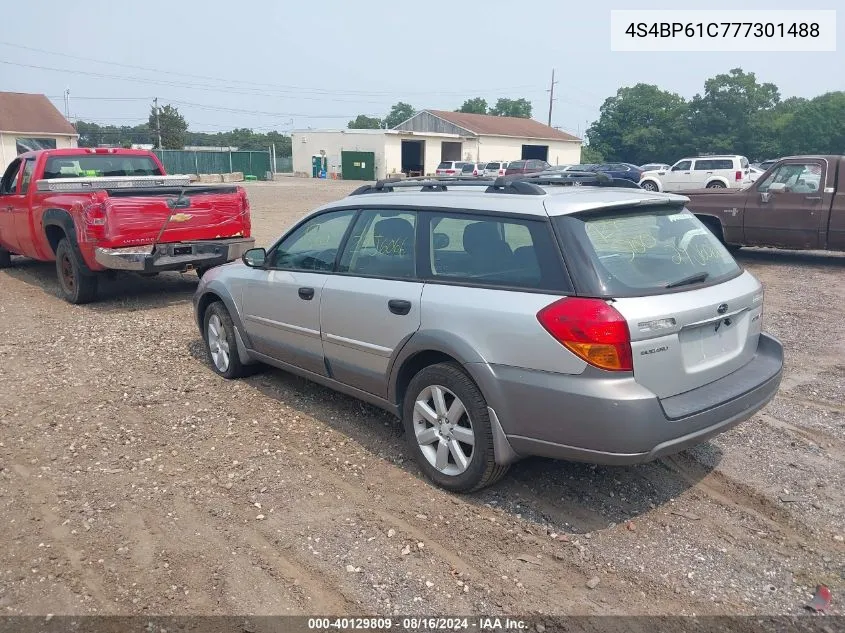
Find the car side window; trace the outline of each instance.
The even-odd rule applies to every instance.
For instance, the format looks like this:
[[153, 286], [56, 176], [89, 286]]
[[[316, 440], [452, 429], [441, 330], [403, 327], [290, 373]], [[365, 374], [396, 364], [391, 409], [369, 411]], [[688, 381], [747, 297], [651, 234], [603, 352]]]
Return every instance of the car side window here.
[[774, 170], [756, 189], [760, 192], [765, 192], [774, 189], [788, 193], [813, 193], [818, 192], [821, 186], [822, 167], [821, 163], [785, 163]]
[[685, 160], [687, 161], [682, 161], [678, 163], [672, 167], [672, 171], [686, 171], [690, 170], [691, 165], [693, 161]]
[[485, 286], [499, 286], [530, 289], [560, 290], [567, 289], [562, 264], [547, 223], [540, 221], [461, 213], [445, 214], [431, 212], [427, 214], [428, 222], [426, 230], [430, 248], [427, 274], [431, 279], [446, 281], [451, 280]]
[[9, 166], [0, 180], [0, 195], [6, 195], [16, 193], [17, 182], [20, 172], [21, 159], [15, 159]]
[[341, 258], [338, 271], [344, 273], [391, 278], [412, 278], [416, 276], [415, 263], [415, 235], [417, 220], [415, 211], [395, 211], [379, 209], [362, 211], [355, 224]]
[[341, 210], [322, 214], [306, 222], [285, 238], [270, 252], [268, 268], [284, 270], [325, 271], [332, 271], [342, 240], [356, 212], [355, 210]]
[[23, 194], [26, 194], [30, 185], [34, 171], [35, 165], [35, 159], [28, 159], [25, 161], [24, 168], [22, 174], [21, 188], [20, 192]]

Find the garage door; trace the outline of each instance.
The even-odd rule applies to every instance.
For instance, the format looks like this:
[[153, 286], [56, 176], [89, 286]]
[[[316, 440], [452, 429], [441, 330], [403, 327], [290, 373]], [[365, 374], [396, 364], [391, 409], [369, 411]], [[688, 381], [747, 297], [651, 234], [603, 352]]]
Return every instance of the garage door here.
[[341, 160], [342, 178], [345, 180], [375, 180], [374, 157], [374, 152], [369, 152], [341, 151]]

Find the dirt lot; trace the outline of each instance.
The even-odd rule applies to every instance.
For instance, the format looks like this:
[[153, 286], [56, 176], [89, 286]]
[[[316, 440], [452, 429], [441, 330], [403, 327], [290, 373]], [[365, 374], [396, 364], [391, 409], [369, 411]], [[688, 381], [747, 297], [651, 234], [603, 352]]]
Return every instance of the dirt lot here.
[[[0, 607], [5, 614], [470, 614], [799, 614], [819, 582], [831, 586], [835, 613], [845, 613], [845, 319], [845, 256], [748, 250], [738, 258], [767, 285], [764, 327], [784, 341], [789, 369], [777, 400], [746, 424], [694, 450], [644, 466], [609, 468], [534, 459], [521, 461], [499, 485], [474, 496], [453, 496], [430, 486], [408, 458], [400, 428], [389, 415], [274, 369], [237, 383], [221, 380], [210, 371], [189, 303], [197, 281], [193, 273], [107, 283], [100, 302], [76, 308], [60, 300], [53, 265], [21, 260], [0, 275], [0, 538]], [[258, 243], [267, 244], [314, 205], [343, 196], [353, 184], [289, 180], [249, 185]]]

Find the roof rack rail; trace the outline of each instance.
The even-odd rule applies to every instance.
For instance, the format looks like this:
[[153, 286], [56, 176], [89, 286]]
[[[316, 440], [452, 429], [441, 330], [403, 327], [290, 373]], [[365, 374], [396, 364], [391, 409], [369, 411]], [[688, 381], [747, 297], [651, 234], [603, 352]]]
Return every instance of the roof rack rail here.
[[373, 184], [365, 184], [350, 192], [350, 196], [374, 193], [389, 193], [398, 188], [418, 188], [422, 191], [446, 191], [452, 187], [473, 187], [486, 186], [485, 193], [502, 193], [526, 195], [544, 195], [548, 192], [541, 186], [591, 186], [633, 188], [641, 188], [638, 184], [626, 179], [616, 179], [599, 172], [577, 172], [545, 171], [527, 174], [514, 174], [493, 178], [469, 176], [446, 176], [382, 179]]

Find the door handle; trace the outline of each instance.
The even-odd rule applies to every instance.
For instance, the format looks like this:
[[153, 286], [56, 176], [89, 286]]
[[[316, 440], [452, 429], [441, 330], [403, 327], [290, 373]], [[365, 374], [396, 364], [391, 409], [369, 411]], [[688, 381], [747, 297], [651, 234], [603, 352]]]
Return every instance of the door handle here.
[[809, 200], [820, 200], [822, 199], [821, 196], [806, 196], [806, 199]]
[[397, 299], [392, 299], [388, 301], [388, 307], [391, 313], [399, 315], [407, 315], [410, 311], [412, 305], [410, 301]]
[[298, 289], [298, 294], [301, 299], [305, 300], [309, 300], [313, 299], [315, 293], [314, 288], [306, 287], [302, 287]]

